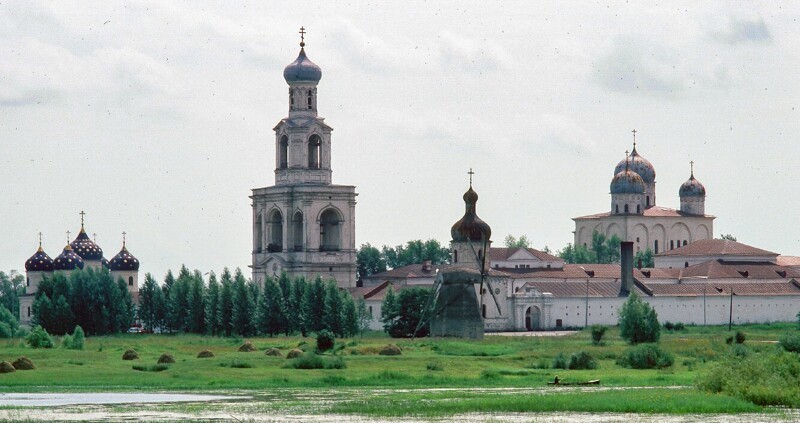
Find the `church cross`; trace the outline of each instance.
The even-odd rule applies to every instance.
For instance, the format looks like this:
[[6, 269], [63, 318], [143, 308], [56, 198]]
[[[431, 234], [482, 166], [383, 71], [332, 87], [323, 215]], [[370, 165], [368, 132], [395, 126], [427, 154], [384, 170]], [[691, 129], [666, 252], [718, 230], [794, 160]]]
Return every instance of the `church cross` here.
[[126, 232], [124, 231], [122, 232], [123, 240], [123, 247], [125, 247], [126, 241]]
[[302, 25], [299, 32], [301, 36], [301, 41], [300, 46], [303, 47], [304, 47], [305, 43], [304, 42], [304, 36], [306, 32], [306, 31]]
[[96, 233], [91, 234], [93, 235], [93, 242], [97, 243], [96, 242]]
[[39, 244], [40, 249], [42, 245], [42, 232], [38, 232]]
[[693, 166], [694, 162], [692, 161], [690, 161], [691, 174], [693, 177]]
[[67, 232], [66, 230], [67, 240], [67, 244], [69, 244], [69, 240], [71, 236], [70, 237], [71, 232], [68, 230]]
[[472, 187], [472, 178], [474, 174], [474, 172], [471, 167], [468, 173], [470, 181], [470, 187]]
[[84, 218], [86, 213], [82, 210], [79, 214], [81, 215], [81, 225], [83, 228], [84, 224]]
[[634, 129], [632, 130], [633, 136], [633, 144], [635, 150], [636, 142], [636, 132], [638, 132]]

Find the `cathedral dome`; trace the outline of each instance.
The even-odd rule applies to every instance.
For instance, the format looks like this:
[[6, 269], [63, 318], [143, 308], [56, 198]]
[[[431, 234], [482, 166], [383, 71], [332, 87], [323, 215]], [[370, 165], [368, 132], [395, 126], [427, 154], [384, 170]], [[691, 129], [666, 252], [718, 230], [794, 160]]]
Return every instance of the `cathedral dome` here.
[[320, 67], [315, 64], [308, 59], [302, 46], [298, 58], [293, 62], [285, 67], [284, 72], [284, 77], [287, 83], [290, 84], [302, 82], [310, 82], [316, 84], [321, 80], [322, 73]]
[[103, 260], [103, 253], [102, 249], [89, 238], [84, 229], [82, 224], [81, 230], [77, 237], [70, 245], [73, 251], [84, 260]]
[[25, 271], [54, 271], [54, 263], [53, 259], [48, 256], [44, 251], [40, 245], [36, 253], [28, 259], [25, 263]]
[[624, 169], [624, 170], [616, 174], [612, 180], [610, 186], [611, 194], [643, 194], [645, 191], [645, 185], [642, 177], [638, 174], [629, 169]]
[[83, 259], [73, 251], [70, 245], [68, 244], [60, 255], [55, 258], [54, 263], [54, 270], [73, 270], [77, 268], [83, 269], [84, 265]]
[[679, 191], [679, 196], [683, 198], [684, 197], [705, 197], [706, 191], [704, 185], [697, 180], [692, 173], [689, 179], [680, 186]]
[[638, 174], [646, 185], [654, 183], [656, 175], [653, 165], [645, 158], [638, 154], [635, 145], [629, 157], [619, 162], [615, 168], [614, 173], [616, 175], [624, 171], [627, 165], [630, 170]]
[[477, 241], [481, 242], [490, 240], [491, 234], [491, 230], [490, 226], [478, 217], [476, 213], [476, 203], [478, 199], [478, 194], [470, 187], [463, 197], [465, 204], [465, 213], [463, 217], [451, 227], [451, 239], [456, 242]]
[[127, 249], [124, 243], [121, 251], [111, 259], [108, 263], [108, 268], [113, 271], [138, 271], [140, 266], [139, 260], [134, 257]]

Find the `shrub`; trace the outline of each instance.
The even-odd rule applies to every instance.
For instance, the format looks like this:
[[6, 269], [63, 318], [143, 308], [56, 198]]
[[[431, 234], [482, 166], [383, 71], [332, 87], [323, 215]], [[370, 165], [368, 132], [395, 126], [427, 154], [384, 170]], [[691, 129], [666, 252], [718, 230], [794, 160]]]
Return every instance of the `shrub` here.
[[670, 322], [668, 321], [663, 324], [664, 329], [668, 331], [672, 331], [674, 328], [673, 324]]
[[709, 368], [698, 380], [698, 388], [714, 393], [721, 393], [739, 398], [763, 406], [783, 406], [795, 408], [800, 407], [800, 362], [795, 354], [776, 349], [768, 352], [753, 353], [743, 358], [734, 357], [730, 356], [719, 362], [712, 364]]
[[13, 337], [13, 331], [8, 323], [4, 322], [0, 322], [0, 338], [9, 338]]
[[663, 350], [654, 344], [644, 344], [638, 345], [628, 349], [624, 354], [617, 359], [617, 364], [623, 367], [638, 369], [667, 368], [674, 364], [674, 356], [668, 352]]
[[139, 359], [138, 353], [134, 350], [130, 349], [128, 350], [127, 350], [123, 353], [122, 358], [124, 360], [130, 360]]
[[441, 364], [437, 362], [430, 362], [426, 365], [426, 369], [430, 371], [443, 371], [443, 368]]
[[85, 335], [83, 330], [80, 326], [76, 326], [74, 330], [72, 335], [65, 335], [62, 340], [62, 346], [67, 349], [80, 350], [84, 350], [85, 339]]
[[562, 352], [560, 352], [554, 357], [553, 361], [552, 368], [557, 369], [567, 369], [568, 361], [566, 355]]
[[727, 336], [725, 340], [726, 344], [731, 345], [733, 343], [734, 337], [732, 336]]
[[52, 339], [45, 329], [41, 325], [37, 325], [37, 326], [33, 328], [26, 338], [26, 342], [33, 348], [53, 348], [53, 343]]
[[744, 343], [746, 339], [746, 335], [744, 332], [738, 331], [735, 333], [735, 337], [734, 337], [736, 344], [742, 344]]
[[131, 367], [135, 370], [139, 371], [158, 372], [163, 371], [169, 369], [169, 366], [166, 364], [157, 364], [153, 365], [134, 365]]
[[674, 324], [674, 330], [677, 331], [681, 331], [685, 330], [685, 326], [684, 323], [680, 322]]
[[20, 327], [16, 317], [4, 306], [0, 304], [0, 338], [9, 338], [13, 337], [15, 333]]
[[215, 356], [213, 352], [211, 351], [206, 349], [201, 351], [197, 354], [197, 358], [211, 358]]
[[265, 351], [265, 355], [270, 356], [281, 357], [282, 355], [279, 349], [275, 348], [270, 348], [266, 350]]
[[340, 357], [334, 357], [327, 362], [325, 366], [326, 369], [346, 369], [346, 364], [344, 360]]
[[12, 364], [6, 361], [2, 361], [1, 363], [0, 361], [0, 373], [8, 373], [15, 372], [16, 370]]
[[591, 325], [591, 331], [592, 341], [594, 345], [599, 345], [602, 341], [603, 336], [608, 331], [608, 327], [604, 325]]
[[25, 356], [21, 356], [12, 363], [13, 367], [17, 370], [32, 370], [36, 368], [33, 362]]
[[175, 360], [172, 354], [164, 353], [159, 358], [157, 362], [159, 364], [170, 364], [175, 363]]
[[241, 345], [238, 350], [240, 352], [250, 352], [257, 351], [257, 348], [253, 345], [251, 341], [247, 341]]
[[327, 329], [323, 329], [317, 333], [316, 344], [318, 352], [323, 352], [329, 350], [334, 347], [335, 339], [333, 333]]
[[235, 368], [253, 368], [254, 366], [250, 363], [243, 361], [235, 359], [232, 360], [228, 362], [224, 362], [220, 363], [220, 366], [224, 367]]
[[800, 353], [800, 334], [794, 333], [788, 333], [783, 336], [779, 339], [779, 344], [784, 350], [789, 352]]
[[399, 347], [395, 345], [388, 345], [384, 347], [379, 351], [379, 355], [390, 356], [392, 356], [401, 355], [402, 353]]
[[311, 353], [307, 353], [300, 356], [294, 359], [288, 363], [287, 367], [297, 369], [325, 369], [325, 363], [321, 356]]
[[597, 369], [597, 362], [592, 356], [587, 353], [583, 351], [576, 352], [578, 353], [573, 353], [569, 360], [568, 369], [572, 370], [576, 370]]
[[730, 350], [730, 354], [736, 357], [741, 357], [739, 358], [750, 356], [750, 351], [748, 347], [742, 344], [736, 344], [732, 346]]
[[296, 348], [291, 350], [287, 353], [286, 359], [294, 359], [302, 356], [305, 353], [301, 350]]
[[657, 342], [660, 336], [660, 327], [655, 310], [648, 304], [642, 301], [636, 293], [632, 292], [620, 309], [619, 316], [620, 336], [631, 344], [635, 345], [640, 343], [653, 342]]

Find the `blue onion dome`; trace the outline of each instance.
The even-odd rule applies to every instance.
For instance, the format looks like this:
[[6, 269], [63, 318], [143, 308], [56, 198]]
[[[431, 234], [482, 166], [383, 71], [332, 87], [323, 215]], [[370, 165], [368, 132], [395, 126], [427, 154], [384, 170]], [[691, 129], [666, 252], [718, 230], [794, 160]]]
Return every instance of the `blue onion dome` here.
[[642, 177], [637, 173], [633, 171], [627, 166], [625, 166], [622, 171], [618, 172], [611, 181], [610, 188], [611, 194], [643, 194], [645, 191], [645, 184]]
[[113, 271], [138, 271], [140, 266], [139, 260], [132, 255], [127, 249], [124, 243], [121, 251], [111, 259], [108, 263], [108, 268]]
[[285, 67], [284, 72], [284, 77], [287, 83], [290, 84], [302, 82], [318, 83], [321, 79], [322, 73], [320, 67], [315, 64], [308, 59], [302, 46], [298, 58], [293, 62]]
[[637, 152], [635, 144], [634, 145], [633, 150], [628, 158], [619, 162], [615, 168], [614, 173], [616, 175], [625, 170], [626, 166], [626, 162], [629, 169], [639, 175], [642, 179], [644, 183], [648, 185], [654, 183], [656, 175], [653, 165], [646, 159]]
[[464, 194], [463, 198], [465, 202], [465, 213], [463, 217], [451, 227], [451, 232], [452, 240], [457, 242], [474, 241], [479, 241], [481, 242], [490, 240], [491, 234], [491, 230], [490, 226], [478, 217], [476, 213], [476, 203], [478, 199], [478, 195], [470, 186], [469, 190]]
[[105, 268], [109, 268], [109, 261], [104, 256], [101, 261], [101, 265]]
[[77, 268], [83, 269], [84, 263], [82, 258], [72, 250], [70, 244], [67, 244], [61, 254], [55, 258], [54, 263], [54, 270], [73, 270]]
[[25, 263], [25, 271], [54, 271], [54, 260], [45, 253], [40, 244], [38, 249], [36, 253], [28, 259]]
[[73, 251], [84, 260], [103, 260], [103, 253], [102, 249], [89, 238], [85, 231], [83, 224], [80, 231], [80, 232], [74, 241], [70, 245]]
[[704, 185], [693, 176], [693, 171], [690, 178], [680, 186], [679, 191], [679, 197], [706, 197], [706, 191]]

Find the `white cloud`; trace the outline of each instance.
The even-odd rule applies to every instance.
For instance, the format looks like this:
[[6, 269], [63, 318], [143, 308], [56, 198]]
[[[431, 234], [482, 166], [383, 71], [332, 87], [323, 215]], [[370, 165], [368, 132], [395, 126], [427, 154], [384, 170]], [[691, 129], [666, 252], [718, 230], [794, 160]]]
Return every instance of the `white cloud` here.
[[741, 19], [731, 18], [725, 28], [713, 33], [714, 37], [723, 42], [734, 45], [746, 43], [765, 44], [770, 44], [773, 39], [771, 33], [763, 19], [762, 17], [751, 19]]

